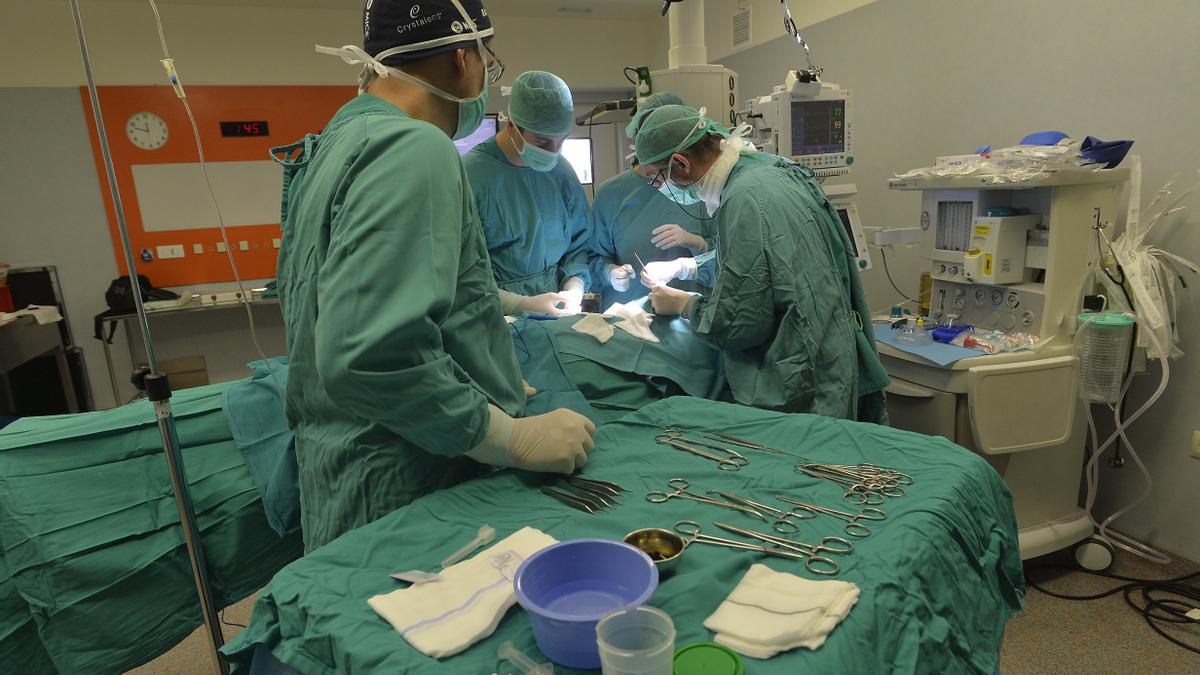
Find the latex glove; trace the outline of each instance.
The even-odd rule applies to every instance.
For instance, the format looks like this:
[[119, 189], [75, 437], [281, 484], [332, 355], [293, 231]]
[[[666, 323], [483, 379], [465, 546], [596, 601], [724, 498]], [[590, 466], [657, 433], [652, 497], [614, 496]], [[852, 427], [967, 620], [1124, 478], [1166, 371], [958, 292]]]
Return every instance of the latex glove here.
[[707, 251], [707, 244], [701, 236], [689, 232], [677, 224], [666, 224], [652, 230], [652, 243], [660, 249], [666, 249], [676, 247], [684, 247], [690, 250], [694, 256]]
[[573, 411], [561, 408], [542, 415], [514, 420], [513, 430], [508, 446], [508, 454], [526, 470], [570, 474], [587, 464], [587, 453], [594, 447], [593, 436], [596, 426], [586, 417]]
[[697, 274], [697, 266], [694, 258], [687, 257], [669, 261], [657, 261], [646, 263], [641, 274], [641, 281], [644, 286], [651, 289], [668, 283], [674, 279], [686, 280], [696, 278]]
[[526, 380], [522, 379], [522, 381], [527, 398], [536, 395], [538, 390], [530, 385]]
[[568, 302], [566, 308], [568, 314], [577, 314], [581, 311], [581, 307], [584, 291], [584, 283], [582, 279], [578, 277], [571, 277], [564, 282], [560, 294], [566, 298]]
[[635, 273], [632, 265], [628, 264], [619, 266], [611, 264], [607, 266], [607, 275], [610, 286], [615, 290], [619, 292], [624, 292], [629, 290]]
[[673, 316], [684, 314], [697, 295], [667, 286], [661, 285], [653, 288], [649, 295], [652, 307], [656, 316]]
[[576, 312], [571, 312], [572, 299], [564, 294], [560, 293], [546, 293], [533, 296], [520, 296], [524, 298], [518, 303], [517, 311], [554, 316], [566, 316]]
[[586, 417], [566, 409], [558, 409], [546, 414], [517, 419], [512, 418], [495, 406], [488, 404], [492, 422], [483, 441], [466, 454], [480, 463], [534, 471], [570, 474], [587, 463], [587, 455], [594, 446], [592, 438], [596, 428]]

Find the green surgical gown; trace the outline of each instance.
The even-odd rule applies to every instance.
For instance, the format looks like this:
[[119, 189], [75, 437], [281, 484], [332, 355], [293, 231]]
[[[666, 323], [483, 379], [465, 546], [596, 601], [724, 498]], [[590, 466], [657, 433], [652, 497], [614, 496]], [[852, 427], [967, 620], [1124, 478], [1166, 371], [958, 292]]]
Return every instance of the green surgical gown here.
[[[650, 186], [647, 180], [631, 169], [606, 180], [597, 191], [593, 206], [592, 271], [595, 290], [601, 290], [605, 309], [612, 302], [627, 302], [646, 296], [649, 292], [635, 277], [629, 290], [619, 293], [608, 284], [606, 266], [632, 264], [636, 272], [641, 270], [635, 254], [645, 262], [673, 260], [693, 255], [688, 249], [681, 247], [660, 249], [651, 242], [653, 229], [665, 224], [678, 224], [689, 232], [708, 238], [705, 228], [709, 223], [704, 203], [681, 207]], [[675, 281], [670, 285], [687, 290], [698, 290], [699, 283]]]
[[731, 392], [736, 402], [772, 410], [815, 413], [839, 418], [884, 423], [883, 390], [889, 380], [875, 350], [869, 312], [847, 235], [810, 170], [775, 156], [762, 153], [741, 157], [728, 178], [716, 216], [717, 276], [712, 295], [698, 299], [689, 311], [693, 329], [722, 348]]
[[364, 93], [341, 107], [320, 136], [311, 136], [291, 147], [285, 160], [283, 238], [278, 264], [278, 286], [285, 323], [290, 364], [285, 410], [295, 433], [300, 482], [302, 531], [309, 551], [416, 498], [483, 473], [487, 469], [462, 455], [481, 442], [489, 424], [488, 402], [515, 416], [524, 412], [525, 396], [512, 344], [501, 311], [481, 229], [463, 165], [450, 139], [433, 125], [413, 119], [388, 102]]
[[563, 157], [552, 170], [544, 173], [509, 164], [496, 140], [492, 138], [476, 146], [463, 158], [482, 224], [493, 273], [500, 288], [517, 294], [528, 295], [559, 291], [568, 277], [579, 276], [587, 288], [592, 283], [588, 263], [591, 216], [589, 204], [575, 171]]

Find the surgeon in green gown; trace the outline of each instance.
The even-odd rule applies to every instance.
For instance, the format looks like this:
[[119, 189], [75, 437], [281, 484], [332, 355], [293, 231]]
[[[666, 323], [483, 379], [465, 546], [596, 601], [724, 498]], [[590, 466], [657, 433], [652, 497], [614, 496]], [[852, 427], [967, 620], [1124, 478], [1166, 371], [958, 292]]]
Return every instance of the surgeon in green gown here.
[[[643, 264], [672, 263], [707, 252], [710, 246], [704, 235], [709, 222], [702, 205], [680, 206], [649, 185], [648, 176], [635, 159], [633, 167], [605, 181], [597, 191], [593, 204], [592, 273], [595, 289], [602, 291], [604, 307], [614, 302], [624, 303], [646, 297], [648, 291], [637, 280], [637, 270]], [[659, 106], [672, 104], [683, 105], [682, 99], [671, 92], [659, 92], [643, 99], [639, 104], [634, 118], [626, 128], [626, 137], [633, 139], [644, 117]], [[675, 287], [696, 291], [699, 287], [690, 267], [673, 274]]]
[[464, 158], [482, 224], [496, 282], [501, 289], [526, 296], [559, 292], [569, 297], [571, 307], [577, 310], [584, 291], [591, 283], [588, 247], [591, 229], [590, 206], [574, 168], [560, 156], [563, 143], [573, 127], [573, 100], [565, 81], [546, 71], [530, 71], [520, 74], [513, 83], [508, 108], [508, 123], [495, 137], [477, 145]]
[[738, 403], [775, 410], [810, 413], [885, 424], [884, 389], [889, 381], [875, 349], [869, 311], [848, 237], [811, 171], [784, 158], [757, 152], [736, 133], [732, 134], [687, 106], [662, 106], [645, 118], [635, 141], [640, 163], [657, 171], [656, 184], [663, 194], [682, 204], [704, 203], [716, 219], [716, 281], [711, 295], [705, 298], [661, 284], [662, 279], [651, 279], [651, 302], [657, 315], [681, 314], [689, 319], [694, 331], [722, 348], [732, 396]]
[[278, 287], [285, 323], [290, 364], [285, 411], [295, 434], [301, 494], [301, 522], [306, 549], [310, 551], [425, 494], [486, 472], [490, 465], [569, 473], [585, 463], [594, 427], [585, 417], [564, 409], [522, 419], [528, 390], [522, 382], [503, 313], [515, 303], [497, 292], [465, 171], [451, 139], [471, 134], [483, 119], [488, 91], [503, 69], [487, 43], [494, 32], [480, 0], [425, 0], [418, 10], [429, 20], [412, 24], [412, 3], [376, 0], [365, 7], [363, 47], [319, 48], [363, 67], [360, 95], [343, 105], [321, 133], [272, 151], [284, 168], [283, 240], [278, 263]]

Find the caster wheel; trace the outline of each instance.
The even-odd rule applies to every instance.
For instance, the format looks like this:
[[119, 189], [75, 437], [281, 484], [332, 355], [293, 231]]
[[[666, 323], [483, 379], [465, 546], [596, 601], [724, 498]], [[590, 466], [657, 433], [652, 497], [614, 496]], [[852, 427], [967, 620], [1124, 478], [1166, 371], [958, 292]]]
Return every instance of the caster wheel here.
[[1076, 545], [1073, 549], [1073, 555], [1078, 565], [1082, 568], [1090, 571], [1099, 572], [1107, 571], [1112, 565], [1114, 561], [1114, 551], [1111, 545], [1096, 537], [1091, 537]]

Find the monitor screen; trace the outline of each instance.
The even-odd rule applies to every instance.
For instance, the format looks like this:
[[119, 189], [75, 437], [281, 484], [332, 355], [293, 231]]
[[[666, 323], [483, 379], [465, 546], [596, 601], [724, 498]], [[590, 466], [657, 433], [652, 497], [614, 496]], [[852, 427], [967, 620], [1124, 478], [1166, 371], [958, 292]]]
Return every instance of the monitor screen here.
[[571, 164], [583, 185], [593, 184], [592, 145], [591, 140], [586, 138], [569, 138], [564, 141], [561, 153], [563, 158]]
[[459, 151], [460, 155], [464, 155], [476, 145], [495, 136], [497, 132], [497, 118], [494, 116], [486, 116], [478, 129], [470, 135], [454, 142]]
[[836, 209], [848, 237], [853, 255], [857, 258], [861, 255], [857, 248], [856, 238], [847, 208], [838, 208]]
[[845, 100], [795, 101], [791, 102], [792, 126], [792, 156], [840, 153], [845, 152]]

